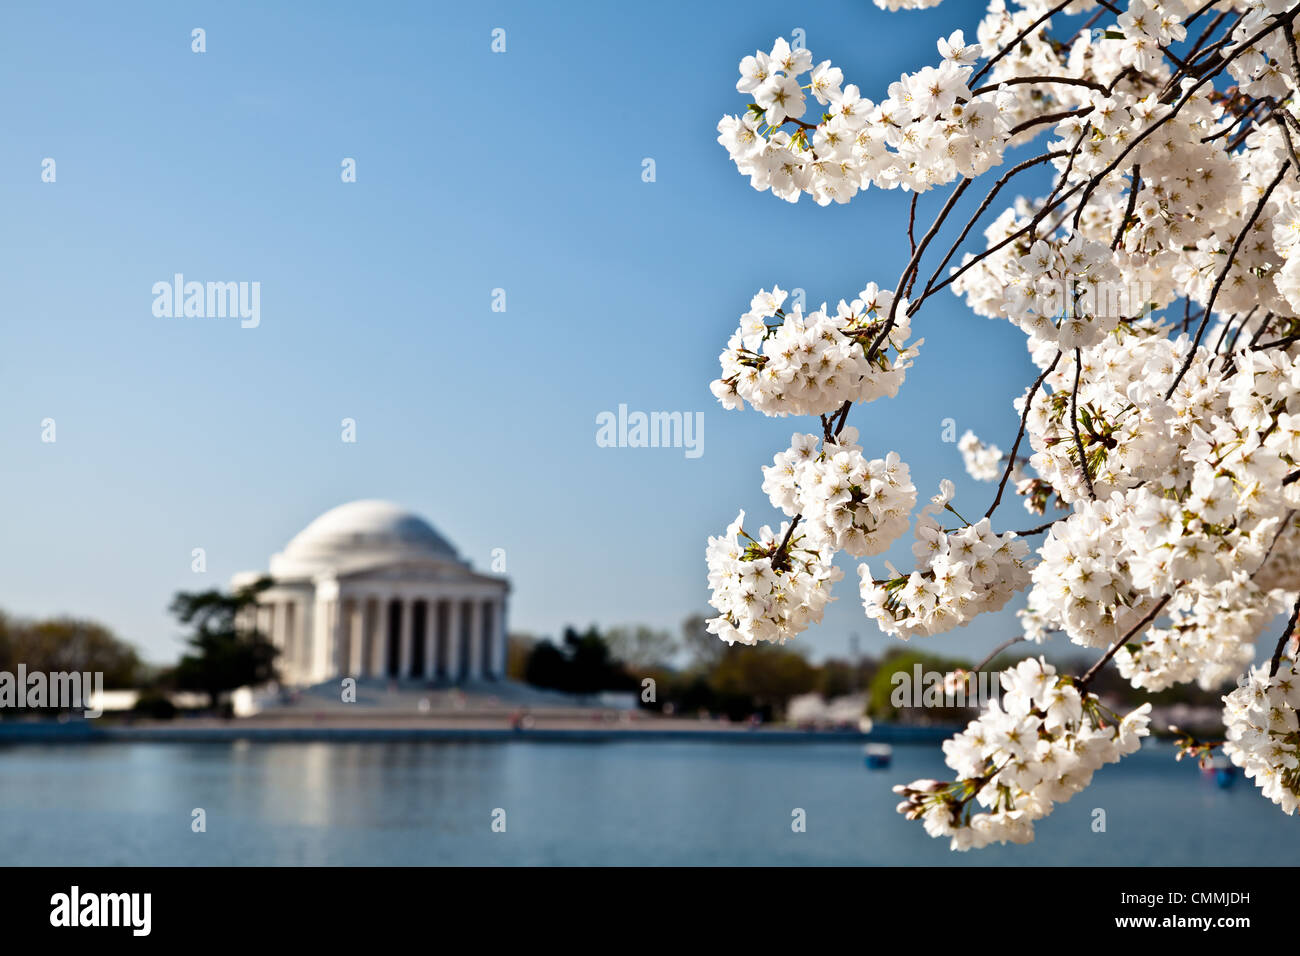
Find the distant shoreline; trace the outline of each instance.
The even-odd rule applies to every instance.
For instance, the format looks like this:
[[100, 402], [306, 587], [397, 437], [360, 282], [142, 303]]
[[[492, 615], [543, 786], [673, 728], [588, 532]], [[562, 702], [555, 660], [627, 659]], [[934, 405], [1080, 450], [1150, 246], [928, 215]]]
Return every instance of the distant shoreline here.
[[654, 721], [654, 725], [544, 726], [517, 729], [507, 726], [467, 726], [435, 721], [392, 720], [378, 726], [340, 725], [328, 722], [290, 721], [263, 722], [254, 720], [157, 722], [126, 724], [83, 720], [66, 722], [0, 722], [0, 743], [191, 742], [407, 742], [466, 741], [582, 742], [673, 741], [749, 743], [805, 743], [809, 742], [874, 743], [937, 743], [961, 728], [934, 726], [878, 725], [867, 734], [856, 730], [726, 727], [690, 721]]

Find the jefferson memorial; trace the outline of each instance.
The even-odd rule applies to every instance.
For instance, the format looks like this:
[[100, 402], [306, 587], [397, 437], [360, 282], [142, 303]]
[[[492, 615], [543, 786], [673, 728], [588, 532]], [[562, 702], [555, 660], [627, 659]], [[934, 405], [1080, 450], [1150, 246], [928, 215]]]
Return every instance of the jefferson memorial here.
[[[286, 685], [309, 685], [348, 676], [446, 682], [503, 679], [505, 672], [507, 579], [475, 572], [433, 527], [417, 515], [387, 501], [363, 500], [341, 505], [315, 519], [270, 560], [269, 573], [275, 584], [260, 594], [257, 607], [248, 609], [243, 627], [256, 626], [281, 651], [276, 664]], [[237, 590], [269, 572], [240, 572], [230, 582]]]

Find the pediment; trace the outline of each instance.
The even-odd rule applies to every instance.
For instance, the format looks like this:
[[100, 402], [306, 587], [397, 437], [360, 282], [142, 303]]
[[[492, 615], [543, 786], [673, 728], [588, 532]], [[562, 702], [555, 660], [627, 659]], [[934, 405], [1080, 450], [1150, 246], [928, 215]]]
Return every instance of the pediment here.
[[415, 559], [403, 559], [358, 567], [337, 569], [335, 575], [338, 580], [353, 583], [376, 582], [396, 582], [416, 580], [431, 581], [466, 581], [478, 577], [471, 569], [463, 565], [443, 561]]

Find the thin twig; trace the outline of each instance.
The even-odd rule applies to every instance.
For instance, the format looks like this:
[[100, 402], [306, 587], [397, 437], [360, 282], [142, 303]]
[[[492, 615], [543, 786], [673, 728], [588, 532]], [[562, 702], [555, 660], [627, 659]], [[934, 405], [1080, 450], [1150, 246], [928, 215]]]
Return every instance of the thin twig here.
[[1038, 84], [1062, 84], [1082, 86], [1106, 94], [1110, 92], [1108, 87], [1098, 82], [1081, 78], [1062, 76], [1025, 76], [1010, 78], [972, 90], [972, 97], [991, 92], [996, 92], [1001, 86], [1033, 83]]
[[1053, 371], [1058, 363], [1062, 353], [1058, 350], [1050, 365], [1039, 375], [1031, 387], [1025, 401], [1016, 438], [1009, 454], [1007, 467], [1000, 480], [995, 498], [985, 514], [984, 518], [990, 518], [999, 505], [1010, 474], [1014, 467], [1017, 459], [1016, 454], [1024, 434], [1033, 399], [1047, 376]]
[[914, 235], [914, 230], [919, 192], [913, 192], [910, 204], [908, 227], [907, 229], [910, 248], [910, 255], [915, 255], [916, 251], [916, 241]]
[[1063, 518], [1056, 518], [1041, 525], [1034, 528], [1022, 531], [1012, 532], [1020, 537], [1026, 537], [1038, 534], [1048, 530], [1059, 521], [1064, 520]]
[[1129, 219], [1133, 216], [1136, 205], [1137, 196], [1142, 187], [1141, 172], [1141, 164], [1136, 164], [1133, 169], [1133, 177], [1126, 210], [1121, 220], [1111, 245], [1111, 252], [1117, 250], [1120, 244]]
[[970, 669], [977, 673], [999, 655], [1005, 649], [1027, 639], [1022, 635], [1018, 635], [1000, 644], [980, 662]]
[[1101, 659], [1096, 662], [1077, 682], [1080, 693], [1084, 691], [1091, 680], [1135, 634], [1145, 630], [1169, 601], [1173, 595], [1165, 595], [1152, 609], [1149, 613], [1114, 644]]
[[1271, 659], [1269, 674], [1270, 678], [1276, 675], [1279, 668], [1282, 654], [1287, 641], [1291, 637], [1300, 614], [1300, 595], [1298, 597], [1287, 625], [1278, 641]]
[[1169, 400], [1194, 359], [1202, 337], [1208, 324], [1214, 303], [1241, 246], [1275, 189], [1290, 167], [1290, 161], [1284, 161], [1278, 173], [1255, 207], [1245, 225], [1237, 236], [1227, 260], [1214, 285], [1196, 334], [1191, 344], [1184, 362], [1165, 395], [1165, 401]]
[[1095, 500], [1096, 496], [1078, 426], [1077, 403], [1081, 369], [1081, 349], [1077, 348], [1073, 351], [1076, 364], [1074, 385], [1071, 396], [1071, 419], [1073, 434], [1080, 459], [1080, 466], [1090, 498]]
[[971, 83], [977, 83], [1000, 59], [1017, 46], [1031, 33], [1055, 14], [1065, 9], [1073, 0], [1065, 0], [1048, 10], [1023, 30], [990, 59], [986, 63], [971, 79]]

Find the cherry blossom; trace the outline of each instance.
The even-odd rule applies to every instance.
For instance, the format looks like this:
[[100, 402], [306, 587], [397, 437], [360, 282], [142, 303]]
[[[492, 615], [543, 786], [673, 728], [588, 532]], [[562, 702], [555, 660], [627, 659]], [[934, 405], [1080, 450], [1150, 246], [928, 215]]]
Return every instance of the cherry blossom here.
[[[818, 620], [840, 574], [836, 556], [873, 559], [856, 569], [864, 612], [885, 634], [902, 640], [952, 631], [1024, 594], [1017, 618], [1028, 641], [1064, 640], [1097, 657], [1083, 676], [1061, 675], [1035, 656], [1002, 673], [1005, 695], [943, 747], [956, 781], [921, 780], [901, 788], [902, 812], [959, 849], [1032, 839], [1034, 822], [1087, 785], [1095, 769], [1134, 750], [1147, 729], [1149, 704], [1125, 716], [1110, 714], [1086, 688], [1096, 670], [1112, 666], [1136, 688], [1155, 693], [1186, 683], [1224, 691], [1225, 753], [1289, 814], [1300, 800], [1295, 628], [1300, 617], [1300, 34], [1300, 8], [1278, 0], [1227, 0], [1195, 9], [1180, 0], [1129, 0], [1119, 3], [990, 0], [985, 17], [935, 40], [938, 57], [876, 90], [783, 40], [740, 61], [741, 112], [721, 118], [718, 139], [753, 188], [788, 201], [851, 202], [870, 187], [948, 194], [934, 223], [904, 222], [909, 262], [890, 293], [871, 283], [850, 301], [808, 311], [777, 287], [757, 293], [726, 346], [712, 391], [725, 408], [810, 418], [763, 472], [763, 489], [787, 521], [750, 539], [736, 521], [707, 551], [717, 634], [730, 641], [790, 640]], [[969, 476], [996, 486], [988, 511], [959, 514], [951, 482], [938, 475], [940, 492], [915, 514], [917, 476], [888, 446], [888, 429], [873, 428], [866, 448], [847, 421], [856, 405], [891, 398], [889, 422], [907, 423], [906, 370], [917, 360], [933, 296], [954, 293], [973, 315], [1021, 329], [1033, 382], [1012, 390], [1005, 443], [964, 433], [956, 449]], [[1007, 531], [997, 508], [1017, 495], [1031, 513], [1056, 517], [1027, 532]], [[915, 541], [910, 569], [879, 559], [910, 527]], [[1017, 180], [1031, 169], [1051, 180], [1035, 197]], [[875, 0], [889, 11], [934, 6], [925, 0]], [[957, 211], [978, 203], [978, 212], [960, 226]]]

